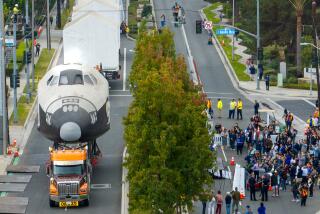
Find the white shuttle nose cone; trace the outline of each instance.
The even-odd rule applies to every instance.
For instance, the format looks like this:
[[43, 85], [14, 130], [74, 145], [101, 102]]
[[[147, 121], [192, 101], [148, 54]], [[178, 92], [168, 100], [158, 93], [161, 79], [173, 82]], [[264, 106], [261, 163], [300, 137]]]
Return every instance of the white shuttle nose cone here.
[[73, 122], [67, 122], [62, 125], [60, 129], [60, 138], [65, 141], [76, 141], [80, 139], [81, 135], [81, 130], [78, 124], [77, 124]]

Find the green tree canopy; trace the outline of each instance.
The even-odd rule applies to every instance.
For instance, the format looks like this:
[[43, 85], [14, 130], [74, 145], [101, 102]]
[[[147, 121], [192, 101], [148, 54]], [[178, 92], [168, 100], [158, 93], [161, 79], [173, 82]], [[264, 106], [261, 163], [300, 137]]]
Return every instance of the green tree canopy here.
[[204, 107], [198, 92], [189, 79], [186, 67], [185, 60], [181, 57], [175, 57], [174, 44], [172, 34], [169, 30], [164, 30], [161, 34], [144, 32], [140, 34], [136, 47], [136, 53], [129, 79], [134, 99], [129, 109], [128, 116], [124, 119], [125, 129], [124, 135], [127, 144], [128, 154], [125, 164], [128, 169], [128, 178], [130, 185], [129, 200], [130, 210], [152, 210], [152, 213], [157, 213], [160, 209], [165, 213], [173, 213], [175, 208], [182, 205], [190, 205], [193, 197], [203, 192], [205, 186], [209, 186], [213, 182], [206, 170], [213, 167], [214, 159], [213, 155], [208, 148], [210, 137], [206, 128], [206, 117], [201, 114]]

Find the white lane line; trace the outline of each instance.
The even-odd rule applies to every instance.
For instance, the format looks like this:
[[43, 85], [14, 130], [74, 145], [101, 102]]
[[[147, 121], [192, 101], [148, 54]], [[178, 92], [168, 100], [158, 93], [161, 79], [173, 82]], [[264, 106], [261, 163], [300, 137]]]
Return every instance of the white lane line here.
[[[109, 90], [109, 92], [120, 92], [121, 91], [122, 92], [124, 90], [118, 90], [114, 89], [116, 90]], [[126, 90], [124, 91], [129, 92], [131, 90]]]
[[188, 41], [185, 30], [184, 25], [182, 25], [181, 30], [182, 28], [182, 33], [186, 44], [188, 55], [188, 56], [192, 56], [191, 53], [190, 47]]
[[123, 71], [123, 91], [127, 90], [126, 89], [126, 48], [124, 48], [124, 64], [123, 68], [124, 66]]
[[132, 95], [108, 95], [111, 97], [132, 97]]
[[[273, 104], [275, 105], [282, 110], [286, 109], [285, 108], [271, 99], [270, 98], [266, 98], [266, 100], [267, 100]], [[295, 119], [297, 119], [300, 123], [305, 124], [306, 122], [302, 120], [302, 119], [298, 117], [294, 114], [293, 114]]]
[[228, 97], [216, 96], [215, 96], [208, 96], [209, 99], [219, 99], [217, 98], [224, 99], [230, 99], [231, 100], [236, 98], [232, 97]]
[[225, 161], [227, 162], [227, 158], [225, 153], [224, 148], [222, 145], [221, 148]]
[[206, 91], [203, 93], [210, 94], [222, 94], [229, 95], [227, 94], [232, 95], [235, 93], [230, 93], [216, 92], [206, 92]]
[[303, 100], [312, 106], [316, 108], [316, 105], [314, 103], [307, 99], [303, 99]]

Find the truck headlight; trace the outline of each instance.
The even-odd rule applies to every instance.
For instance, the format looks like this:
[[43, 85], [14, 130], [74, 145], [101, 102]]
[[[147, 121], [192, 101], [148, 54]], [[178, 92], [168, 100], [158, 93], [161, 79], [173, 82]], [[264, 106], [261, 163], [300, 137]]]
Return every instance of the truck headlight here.
[[83, 194], [87, 194], [88, 186], [88, 184], [87, 183], [83, 183], [80, 188], [80, 195]]
[[49, 188], [50, 192], [50, 195], [58, 195], [58, 193], [56, 185], [55, 185], [52, 183], [51, 183]]

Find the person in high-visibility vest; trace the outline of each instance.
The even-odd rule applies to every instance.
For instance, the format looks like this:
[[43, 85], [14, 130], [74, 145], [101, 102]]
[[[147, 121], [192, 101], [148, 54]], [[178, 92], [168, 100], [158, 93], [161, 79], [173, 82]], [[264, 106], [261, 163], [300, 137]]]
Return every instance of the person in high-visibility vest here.
[[13, 14], [16, 15], [19, 13], [18, 4], [15, 4], [15, 5], [13, 9]]
[[212, 103], [211, 99], [208, 99], [207, 102], [207, 106], [208, 112], [212, 120], [213, 116]]
[[242, 117], [242, 112], [243, 104], [241, 99], [239, 97], [237, 104], [236, 109], [237, 107], [237, 121], [239, 119], [239, 115], [242, 121], [243, 118]]
[[235, 99], [232, 99], [230, 103], [229, 112], [229, 119], [231, 119], [231, 116], [233, 120], [234, 118], [236, 106], [236, 102]]
[[217, 110], [218, 113], [217, 114], [218, 118], [221, 118], [222, 116], [223, 103], [221, 99], [219, 98], [217, 102], [217, 108], [218, 112]]
[[310, 117], [307, 121], [307, 123], [309, 126], [310, 127], [316, 126], [315, 125], [315, 121], [312, 117], [311, 115]]

